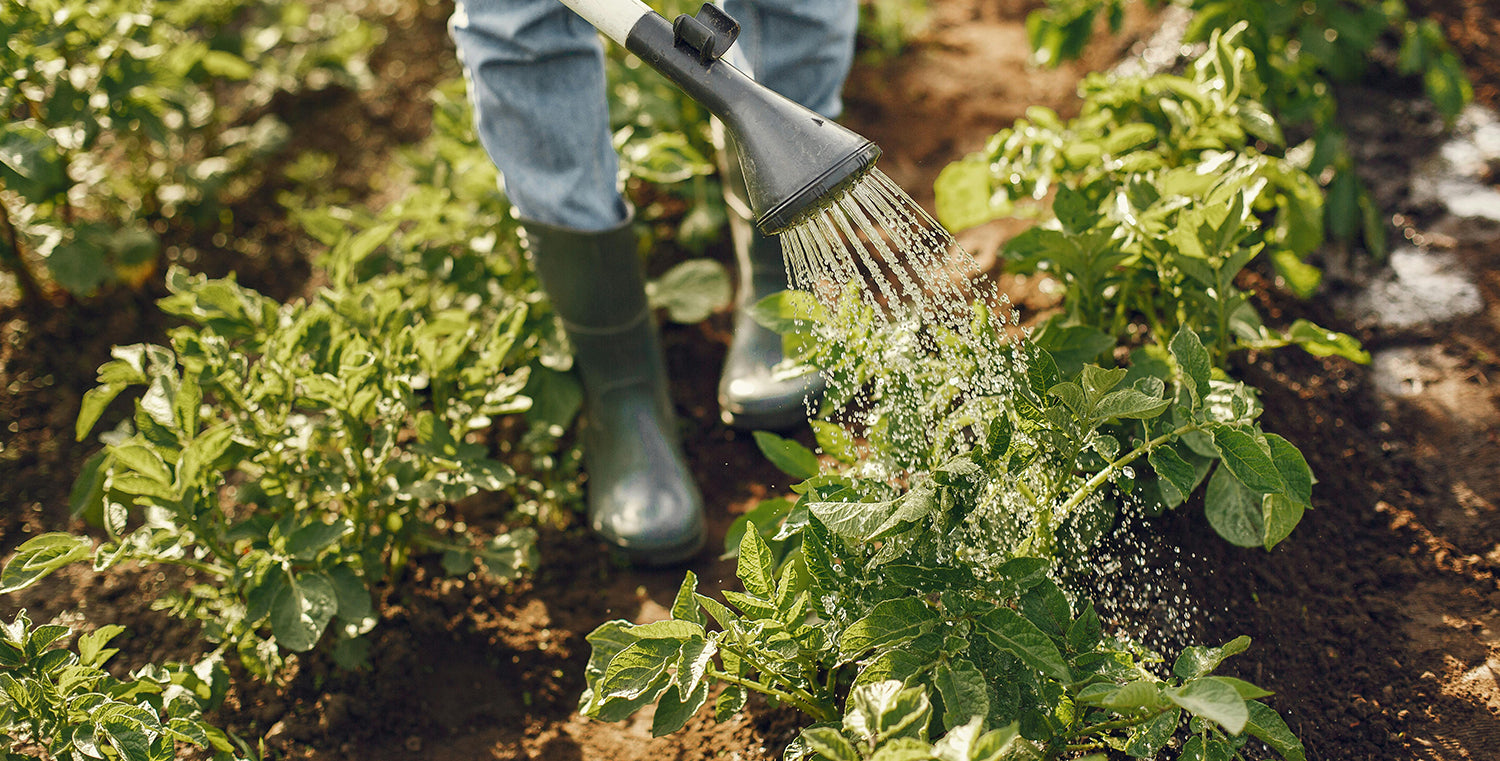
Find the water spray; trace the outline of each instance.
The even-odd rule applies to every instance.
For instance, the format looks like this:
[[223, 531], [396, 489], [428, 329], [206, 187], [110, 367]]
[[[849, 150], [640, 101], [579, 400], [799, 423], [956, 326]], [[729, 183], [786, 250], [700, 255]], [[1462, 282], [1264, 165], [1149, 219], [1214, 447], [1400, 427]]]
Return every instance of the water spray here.
[[808, 213], [829, 204], [837, 192], [872, 169], [881, 151], [872, 141], [768, 89], [722, 59], [738, 35], [739, 24], [715, 5], [705, 4], [695, 16], [684, 14], [671, 23], [639, 0], [561, 0], [574, 12], [657, 70], [722, 121], [737, 145], [756, 225], [767, 235], [781, 232]]

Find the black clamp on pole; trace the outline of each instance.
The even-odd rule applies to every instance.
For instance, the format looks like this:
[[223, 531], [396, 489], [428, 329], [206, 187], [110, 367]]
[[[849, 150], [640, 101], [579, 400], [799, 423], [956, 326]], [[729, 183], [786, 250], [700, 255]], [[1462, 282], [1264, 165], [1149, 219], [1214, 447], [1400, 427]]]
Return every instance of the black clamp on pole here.
[[678, 45], [687, 47], [696, 53], [700, 64], [706, 65], [720, 58], [731, 46], [737, 37], [740, 27], [737, 21], [713, 4], [705, 3], [695, 17], [684, 14], [677, 17], [673, 23], [674, 42]]

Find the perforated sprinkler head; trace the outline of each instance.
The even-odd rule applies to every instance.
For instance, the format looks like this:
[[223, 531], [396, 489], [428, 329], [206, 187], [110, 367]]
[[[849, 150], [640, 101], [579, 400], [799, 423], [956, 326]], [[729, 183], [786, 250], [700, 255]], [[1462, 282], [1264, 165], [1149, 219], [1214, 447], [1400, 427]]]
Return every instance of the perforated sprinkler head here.
[[778, 233], [809, 211], [830, 203], [837, 191], [872, 168], [881, 150], [870, 140], [770, 90], [721, 59], [738, 36], [739, 24], [715, 5], [704, 4], [696, 16], [681, 15], [671, 24], [655, 12], [642, 15], [630, 28], [625, 46], [721, 119], [736, 143], [756, 224], [766, 234]]

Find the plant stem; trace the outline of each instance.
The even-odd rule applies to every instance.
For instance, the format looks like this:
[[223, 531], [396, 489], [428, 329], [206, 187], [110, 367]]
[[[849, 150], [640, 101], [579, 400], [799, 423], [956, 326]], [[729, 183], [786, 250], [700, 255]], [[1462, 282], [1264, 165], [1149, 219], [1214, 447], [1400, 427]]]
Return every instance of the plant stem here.
[[0, 198], [0, 230], [4, 231], [8, 247], [0, 252], [0, 262], [13, 272], [16, 279], [22, 305], [29, 307], [39, 303], [44, 291], [41, 285], [27, 263], [22, 250], [22, 240], [12, 221], [8, 208]]
[[[795, 688], [790, 688], [794, 696], [811, 706], [824, 706], [820, 710], [828, 714], [819, 718], [823, 720], [833, 720], [832, 709], [827, 707], [826, 703], [806, 691]], [[747, 662], [757, 671], [763, 675], [774, 674], [775, 672], [769, 668], [748, 652], [736, 651], [740, 658]], [[810, 715], [818, 716], [815, 712], [809, 711]]]
[[1062, 505], [1061, 511], [1066, 514], [1088, 497], [1111, 477], [1136, 459], [1172, 439], [1190, 432], [1199, 430], [1200, 426], [1196, 423], [1186, 425], [1174, 431], [1147, 441], [1128, 453], [1111, 462], [1106, 468], [1097, 473], [1090, 479]]
[[171, 564], [187, 568], [211, 575], [221, 579], [228, 578], [232, 575], [231, 571], [199, 561], [183, 558], [172, 558], [157, 556], [142, 558], [155, 562]]
[[784, 692], [765, 684], [717, 670], [710, 666], [706, 672], [707, 676], [751, 689], [796, 707], [818, 721], [832, 721], [836, 716], [831, 708], [816, 703], [810, 696], [802, 697]]
[[1076, 736], [1083, 737], [1113, 730], [1129, 728], [1152, 720], [1165, 713], [1165, 709], [1142, 717], [1134, 718], [1122, 718], [1104, 722], [1084, 728], [1078, 732]]

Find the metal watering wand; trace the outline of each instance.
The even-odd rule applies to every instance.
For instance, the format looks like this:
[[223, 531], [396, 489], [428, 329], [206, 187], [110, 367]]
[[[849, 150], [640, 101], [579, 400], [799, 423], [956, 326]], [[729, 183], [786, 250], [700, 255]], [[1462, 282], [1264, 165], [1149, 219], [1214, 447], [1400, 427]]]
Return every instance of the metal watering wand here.
[[804, 213], [830, 203], [834, 192], [870, 170], [881, 151], [872, 141], [770, 90], [721, 59], [739, 34], [739, 24], [715, 5], [705, 4], [694, 17], [684, 14], [671, 23], [639, 0], [560, 0], [582, 18], [646, 62], [720, 119], [737, 144], [755, 223], [767, 235], [785, 230]]

